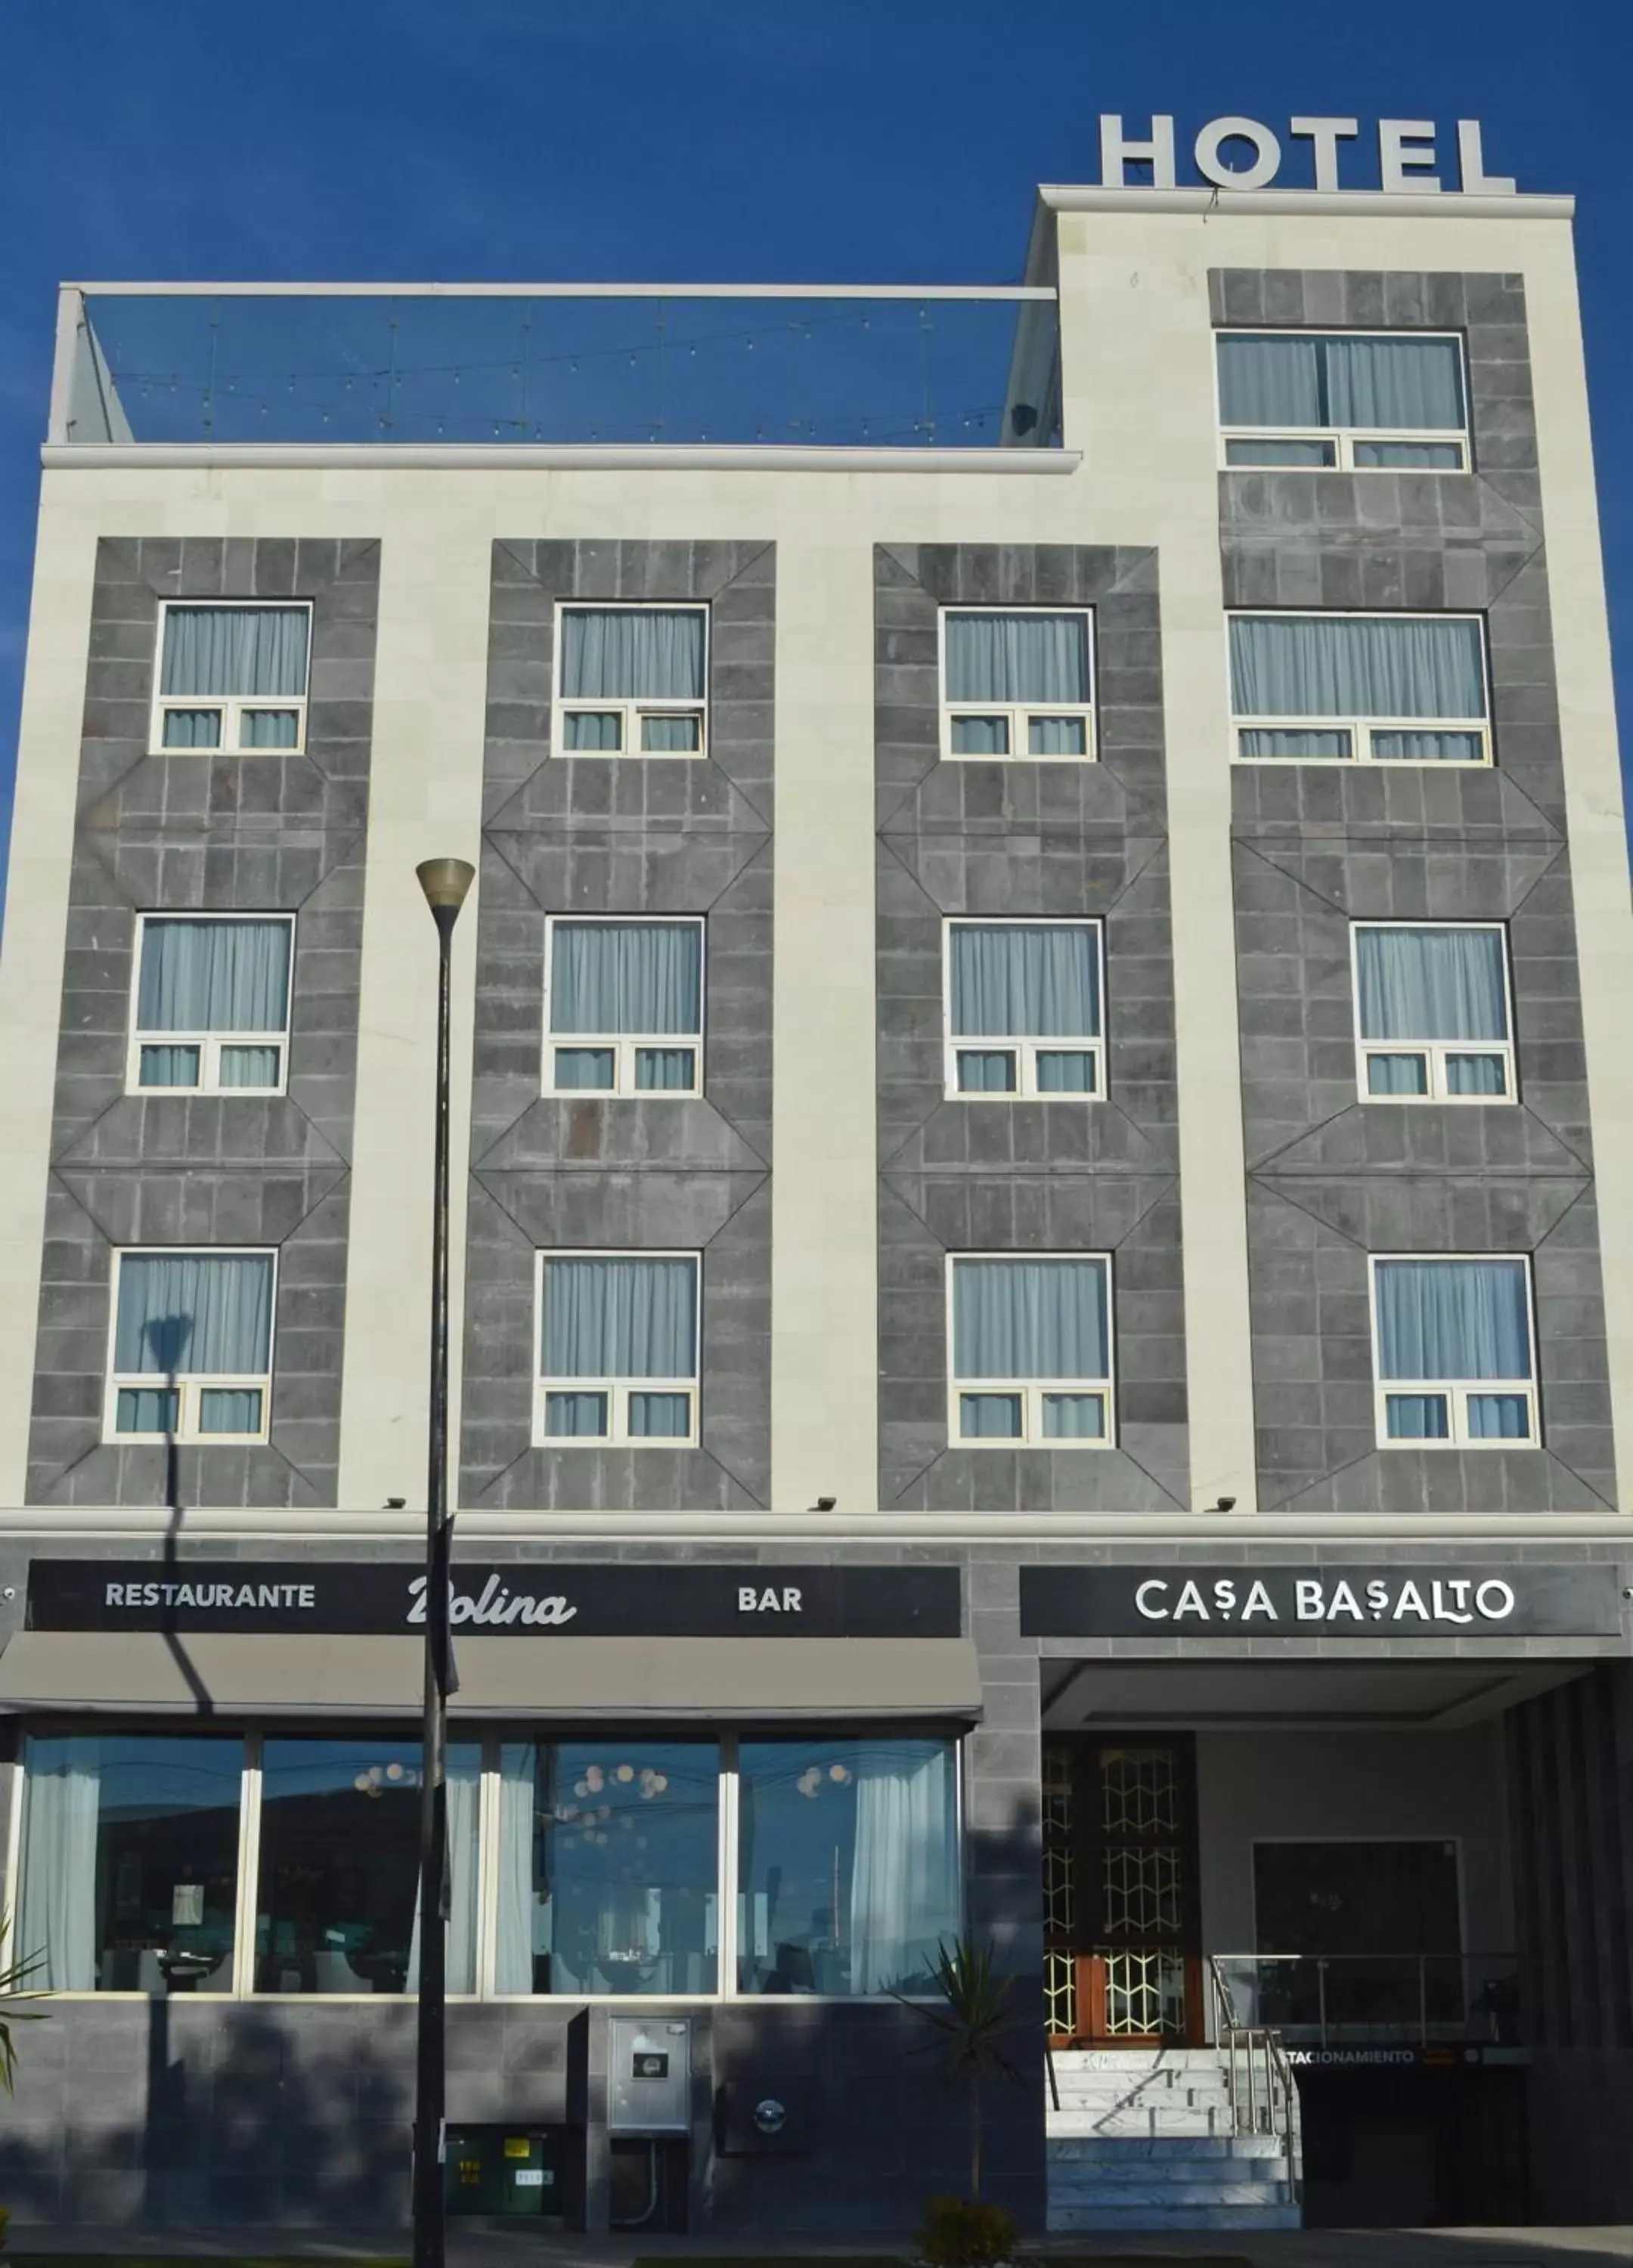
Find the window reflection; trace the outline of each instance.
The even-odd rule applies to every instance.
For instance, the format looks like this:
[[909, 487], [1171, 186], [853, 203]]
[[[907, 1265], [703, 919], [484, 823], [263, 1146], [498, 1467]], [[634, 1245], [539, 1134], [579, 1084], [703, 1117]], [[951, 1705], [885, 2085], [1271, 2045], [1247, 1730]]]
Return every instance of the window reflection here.
[[243, 1745], [235, 1739], [95, 1735], [29, 1739], [24, 1746], [27, 1785], [25, 1865], [16, 1949], [19, 1958], [41, 1955], [29, 1984], [55, 1991], [225, 1992], [232, 1984]]
[[938, 1942], [956, 1938], [960, 1922], [953, 1745], [942, 1741], [883, 1739], [810, 1742], [743, 1742], [739, 1753], [739, 1980], [742, 1992], [852, 1996], [926, 1987]]
[[[255, 1988], [278, 1993], [356, 1994], [413, 1991], [417, 1979], [420, 1751], [418, 1738], [337, 1741], [268, 1739], [264, 1744], [255, 1954]], [[450, 1745], [447, 1769], [452, 1906], [447, 1943], [447, 1990], [464, 1993], [474, 1991], [476, 1840], [481, 1747], [474, 1743]]]
[[505, 1744], [501, 1752], [501, 1839], [497, 1928], [496, 1986], [499, 1992], [659, 1994], [713, 1992], [717, 1984], [718, 1750], [713, 1742]]

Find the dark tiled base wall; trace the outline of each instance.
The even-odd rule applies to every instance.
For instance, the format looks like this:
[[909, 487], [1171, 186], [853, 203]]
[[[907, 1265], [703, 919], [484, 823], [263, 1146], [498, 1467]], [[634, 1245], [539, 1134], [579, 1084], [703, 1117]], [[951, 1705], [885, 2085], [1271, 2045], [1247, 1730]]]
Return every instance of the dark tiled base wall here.
[[[18, 2224], [165, 2228], [208, 2225], [401, 2227], [408, 2216], [416, 2012], [408, 2003], [222, 2007], [180, 1999], [154, 2004], [63, 2002], [27, 2037], [17, 2102], [0, 2130], [0, 2188]], [[760, 2005], [628, 2012], [689, 2015], [692, 2025], [691, 2229], [835, 2237], [912, 2227], [929, 2197], [967, 2186], [967, 2117], [963, 2091], [943, 2077], [926, 2024], [900, 2008]], [[586, 2106], [594, 2122], [588, 2172], [592, 2213], [605, 2172], [607, 2015], [564, 2002], [558, 2007], [451, 2009], [447, 2112], [451, 2123], [584, 2125]], [[1024, 2088], [993, 2088], [986, 2116], [989, 2195], [1034, 2230], [1042, 2225], [1043, 2074], [1033, 2055]], [[809, 2111], [808, 2149], [786, 2155], [722, 2156], [714, 2150], [715, 2090], [732, 2081], [798, 2098]]]

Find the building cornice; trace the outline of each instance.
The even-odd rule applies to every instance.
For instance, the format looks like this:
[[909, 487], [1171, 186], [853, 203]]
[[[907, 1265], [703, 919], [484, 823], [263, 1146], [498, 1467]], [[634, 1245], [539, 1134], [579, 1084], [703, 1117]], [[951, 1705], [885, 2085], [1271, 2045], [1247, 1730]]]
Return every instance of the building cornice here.
[[1313, 189], [1217, 190], [1201, 187], [1166, 188], [1046, 184], [1039, 187], [1039, 203], [1052, 211], [1078, 212], [1109, 211], [1329, 217], [1381, 217], [1570, 221], [1576, 199], [1570, 195], [1534, 194], [1467, 195], [1459, 192], [1317, 191]]
[[[976, 1544], [1000, 1555], [1032, 1556], [1058, 1545], [1092, 1543], [1137, 1550], [1188, 1544], [1203, 1552], [1298, 1545], [1309, 1551], [1360, 1543], [1412, 1543], [1426, 1554], [1450, 1545], [1553, 1548], [1570, 1544], [1633, 1544], [1633, 1520], [1614, 1513], [1427, 1518], [1422, 1514], [1177, 1514], [820, 1513], [472, 1511], [457, 1513], [457, 1537], [465, 1545], [565, 1543], [599, 1549], [638, 1543], [835, 1545]], [[424, 1545], [424, 1514], [409, 1511], [263, 1510], [237, 1507], [26, 1507], [0, 1513], [0, 1539], [39, 1543], [170, 1538], [179, 1542]]]

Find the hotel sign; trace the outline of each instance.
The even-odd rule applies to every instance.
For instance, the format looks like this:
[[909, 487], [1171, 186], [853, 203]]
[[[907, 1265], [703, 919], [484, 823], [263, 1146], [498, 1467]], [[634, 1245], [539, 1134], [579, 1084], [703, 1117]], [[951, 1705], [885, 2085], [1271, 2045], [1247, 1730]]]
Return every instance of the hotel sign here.
[[[1386, 194], [1434, 194], [1446, 187], [1467, 195], [1514, 195], [1515, 180], [1486, 173], [1481, 122], [1463, 119], [1456, 124], [1455, 179], [1442, 180], [1452, 161], [1449, 150], [1443, 151], [1433, 121], [1384, 119], [1375, 128], [1379, 183]], [[1192, 153], [1201, 180], [1221, 189], [1259, 190], [1276, 185], [1284, 164], [1284, 136], [1255, 119], [1232, 115], [1209, 121], [1195, 136]], [[1129, 187], [1127, 167], [1131, 163], [1150, 166], [1149, 187], [1170, 189], [1177, 186], [1175, 117], [1153, 114], [1144, 135], [1126, 129], [1122, 114], [1100, 115], [1101, 183], [1107, 187]], [[1341, 179], [1340, 145], [1361, 138], [1361, 122], [1352, 117], [1299, 116], [1288, 121], [1284, 130], [1289, 141], [1307, 146], [1316, 191], [1335, 192], [1347, 186]]]
[[[960, 1576], [956, 1566], [804, 1566], [521, 1560], [490, 1565], [455, 1565], [450, 1616], [454, 1631], [523, 1637], [655, 1636], [822, 1638], [956, 1638], [962, 1634]], [[31, 1562], [26, 1625], [33, 1630], [412, 1634], [424, 1627], [426, 1580], [422, 1565], [408, 1562], [145, 1560], [123, 1564], [83, 1558]]]
[[1045, 1638], [1210, 1637], [1247, 1639], [1312, 1635], [1362, 1640], [1414, 1636], [1497, 1639], [1534, 1636], [1616, 1636], [1622, 1631], [1621, 1571], [1608, 1565], [1261, 1565], [1206, 1567], [1173, 1565], [1023, 1567], [1019, 1572], [1022, 1634]]

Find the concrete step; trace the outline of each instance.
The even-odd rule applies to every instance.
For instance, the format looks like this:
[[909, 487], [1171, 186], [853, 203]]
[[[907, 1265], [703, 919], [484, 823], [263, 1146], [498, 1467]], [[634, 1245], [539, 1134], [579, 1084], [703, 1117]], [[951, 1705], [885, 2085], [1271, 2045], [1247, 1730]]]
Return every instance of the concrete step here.
[[1164, 2133], [1151, 2137], [1108, 2138], [1098, 2135], [1058, 2136], [1051, 2132], [1045, 2146], [1052, 2177], [1055, 2168], [1092, 2164], [1099, 2167], [1213, 2163], [1281, 2167], [1285, 2154], [1274, 2137]]
[[1150, 2179], [1107, 2183], [1095, 2177], [1078, 2185], [1050, 2186], [1050, 2207], [1102, 2206], [1121, 2210], [1129, 2205], [1145, 2205], [1166, 2213], [1181, 2206], [1204, 2208], [1229, 2206], [1248, 2208], [1283, 2206], [1291, 2202], [1291, 2187], [1284, 2182], [1244, 2182], [1213, 2180], [1176, 2181]]
[[1058, 2049], [1052, 2052], [1056, 2071], [1110, 2069], [1126, 2072], [1162, 2068], [1214, 2068], [1218, 2063], [1218, 2051], [1213, 2047], [1149, 2046], [1123, 2048]]
[[1166, 2207], [1147, 2204], [1055, 2205], [1051, 2199], [1047, 2225], [1051, 2233], [1103, 2231], [1154, 2232], [1203, 2230], [1234, 2231], [1242, 2235], [1251, 2230], [1298, 2229], [1301, 2225], [1300, 2209], [1291, 2203], [1248, 2205], [1173, 2205]]
[[1226, 2106], [1113, 2104], [1048, 2110], [1046, 2118], [1047, 2139], [1078, 2138], [1225, 2138], [1234, 2134], [1233, 2121]]
[[1061, 2085], [1057, 2091], [1061, 2108], [1078, 2108], [1137, 2101], [1156, 2107], [1166, 2103], [1185, 2104], [1228, 2102], [1230, 2094], [1225, 2084], [1162, 2084], [1145, 2081], [1097, 2088], [1079, 2084]]

